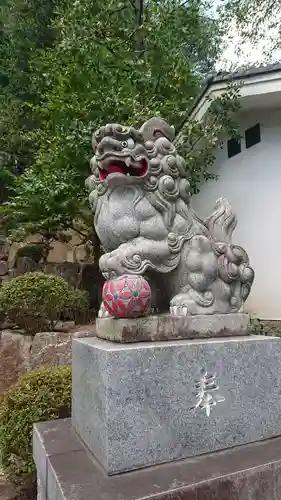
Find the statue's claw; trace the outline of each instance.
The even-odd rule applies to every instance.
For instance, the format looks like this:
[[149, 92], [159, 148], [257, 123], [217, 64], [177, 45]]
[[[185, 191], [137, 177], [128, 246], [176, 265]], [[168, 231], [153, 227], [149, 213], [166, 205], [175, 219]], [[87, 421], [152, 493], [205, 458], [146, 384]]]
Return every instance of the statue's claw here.
[[102, 303], [99, 310], [98, 314], [98, 318], [102, 318], [111, 317], [110, 313], [109, 313], [105, 307], [103, 301]]
[[188, 289], [190, 290], [183, 293], [180, 293], [173, 297], [170, 303], [170, 314], [176, 316], [182, 316], [202, 314], [210, 314], [214, 313], [212, 306], [213, 306], [214, 298], [212, 292], [208, 291], [201, 293], [196, 291], [192, 289]]
[[188, 314], [188, 308], [185, 306], [171, 306], [170, 309], [170, 314], [173, 316], [187, 316]]

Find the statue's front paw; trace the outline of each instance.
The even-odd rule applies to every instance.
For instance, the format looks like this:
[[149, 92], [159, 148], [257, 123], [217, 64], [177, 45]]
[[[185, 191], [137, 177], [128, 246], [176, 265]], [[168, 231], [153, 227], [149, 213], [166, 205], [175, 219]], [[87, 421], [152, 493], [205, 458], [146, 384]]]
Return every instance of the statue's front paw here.
[[105, 278], [106, 280], [112, 279], [120, 275], [124, 274], [124, 272], [122, 272], [122, 267], [116, 251], [113, 251], [113, 252], [105, 254], [101, 256], [99, 262], [99, 266], [100, 270]]
[[100, 318], [104, 318], [111, 317], [110, 313], [109, 313], [105, 307], [103, 302], [102, 302], [98, 313], [98, 317]]
[[186, 294], [182, 293], [184, 294], [179, 294], [177, 295], [171, 300], [170, 305], [170, 314], [174, 316], [186, 316], [191, 314], [195, 314], [194, 313], [189, 311], [194, 309], [194, 301], [191, 301], [188, 293]]
[[116, 277], [128, 274], [142, 274], [145, 269], [146, 263], [143, 259], [140, 253], [136, 251], [134, 245], [123, 244], [117, 249], [109, 253], [105, 254], [100, 258], [99, 265], [100, 269], [102, 273], [106, 279], [112, 279]]
[[170, 314], [174, 316], [182, 316], [204, 314], [212, 314], [212, 307], [214, 300], [212, 292], [208, 291], [201, 293], [197, 292], [191, 288], [188, 292], [178, 294], [171, 300], [170, 305]]

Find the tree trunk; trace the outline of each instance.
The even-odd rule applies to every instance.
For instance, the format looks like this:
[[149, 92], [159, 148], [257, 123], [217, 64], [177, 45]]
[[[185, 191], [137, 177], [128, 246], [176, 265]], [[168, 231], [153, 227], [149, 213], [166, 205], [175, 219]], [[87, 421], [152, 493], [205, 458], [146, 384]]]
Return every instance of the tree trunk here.
[[143, 36], [139, 29], [142, 26], [143, 22], [144, 4], [144, 0], [134, 0], [135, 17], [136, 33], [135, 37], [136, 47], [136, 51], [137, 57], [140, 57], [143, 53], [145, 49]]
[[98, 312], [102, 299], [102, 288], [105, 280], [99, 268], [99, 259], [101, 255], [101, 247], [99, 239], [93, 227], [89, 235], [89, 241], [91, 241], [93, 248], [93, 262], [86, 262], [81, 264], [80, 276], [78, 281], [79, 283], [78, 287], [85, 289], [88, 291], [90, 298], [90, 304], [91, 308]]

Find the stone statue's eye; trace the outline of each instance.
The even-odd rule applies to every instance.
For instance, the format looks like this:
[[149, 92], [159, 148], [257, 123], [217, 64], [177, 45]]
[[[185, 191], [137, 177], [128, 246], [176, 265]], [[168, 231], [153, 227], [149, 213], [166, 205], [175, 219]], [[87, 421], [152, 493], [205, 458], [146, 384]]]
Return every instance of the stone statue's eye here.
[[123, 148], [127, 148], [132, 149], [134, 148], [135, 144], [134, 140], [132, 138], [128, 138], [128, 140], [126, 141], [122, 141], [121, 144]]
[[131, 149], [133, 149], [135, 145], [135, 143], [133, 139], [131, 138], [130, 137], [127, 141], [127, 147]]

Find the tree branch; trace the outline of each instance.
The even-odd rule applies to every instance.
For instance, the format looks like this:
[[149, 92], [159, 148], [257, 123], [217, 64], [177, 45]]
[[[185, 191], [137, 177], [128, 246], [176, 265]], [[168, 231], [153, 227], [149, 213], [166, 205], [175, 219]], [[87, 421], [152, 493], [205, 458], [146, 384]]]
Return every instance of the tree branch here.
[[134, 0], [135, 2], [135, 13], [136, 27], [137, 25], [136, 32], [136, 51], [139, 55], [144, 53], [144, 42], [142, 34], [137, 33], [140, 27], [141, 27], [143, 22], [144, 4], [144, 0]]
[[159, 74], [158, 77], [153, 93], [153, 96], [156, 94], [160, 85], [161, 77], [163, 75]]
[[88, 238], [88, 235], [84, 233], [75, 227], [76, 226], [70, 225], [69, 228], [77, 233], [84, 238]]
[[131, 5], [134, 10], [134, 11], [136, 15], [136, 4], [135, 0], [130, 0]]
[[[102, 47], [103, 47], [107, 50], [117, 59], [118, 57], [118, 53], [117, 53], [109, 46], [105, 43], [101, 41], [94, 36], [95, 37], [93, 37], [96, 43]], [[118, 69], [123, 69], [123, 70], [128, 72], [132, 70], [131, 66], [129, 64], [125, 62], [126, 67], [120, 68]], [[123, 62], [124, 62], [123, 58], [122, 61]], [[112, 67], [114, 67], [113, 65]]]
[[123, 5], [123, 6], [119, 8], [108, 12], [109, 17], [110, 16], [116, 13], [118, 13], [126, 9], [127, 9], [127, 5]]
[[142, 24], [142, 21], [144, 9], [143, 0], [135, 0], [136, 10], [136, 17], [137, 25], [139, 28]]

